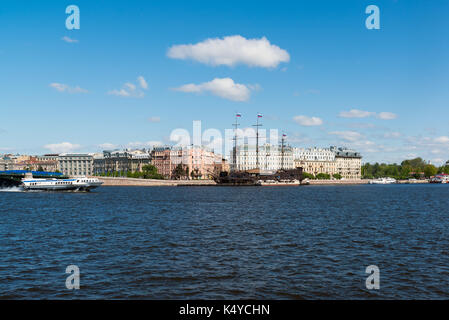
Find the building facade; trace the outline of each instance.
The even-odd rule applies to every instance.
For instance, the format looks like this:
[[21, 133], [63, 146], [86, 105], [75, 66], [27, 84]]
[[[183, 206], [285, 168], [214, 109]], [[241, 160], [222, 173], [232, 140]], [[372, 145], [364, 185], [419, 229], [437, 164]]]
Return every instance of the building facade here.
[[164, 147], [154, 147], [151, 153], [151, 162], [157, 169], [159, 174], [163, 175], [167, 179], [172, 179], [176, 178], [185, 179], [212, 179], [216, 174], [216, 172], [226, 166], [223, 162], [222, 156], [213, 152], [214, 151], [204, 146], [169, 147], [168, 145]]
[[58, 170], [65, 175], [70, 176], [89, 176], [93, 174], [93, 164], [94, 156], [93, 154], [71, 153], [63, 153], [58, 156]]
[[336, 169], [335, 154], [332, 150], [323, 148], [294, 148], [294, 162], [296, 167], [302, 167], [304, 172], [315, 175], [322, 173], [332, 175], [336, 173]]
[[0, 170], [22, 170], [39, 171], [54, 172], [58, 169], [57, 155], [52, 155], [51, 157], [41, 156], [19, 155], [6, 155], [0, 159]]
[[296, 167], [303, 167], [304, 172], [315, 175], [322, 173], [331, 175], [338, 174], [345, 179], [361, 179], [361, 156], [358, 152], [344, 148], [339, 148], [334, 146], [329, 148], [310, 148], [306, 149], [298, 148], [294, 148], [294, 162]]
[[231, 150], [230, 159], [235, 159], [235, 163], [232, 163], [232, 168], [238, 171], [242, 171], [254, 169], [259, 169], [263, 171], [276, 171], [282, 169], [294, 169], [295, 167], [293, 159], [293, 149], [289, 146], [276, 146], [269, 144], [265, 144], [259, 147], [257, 152], [256, 146], [246, 144], [236, 147], [236, 154], [234, 158], [234, 150]]
[[330, 147], [335, 152], [336, 166], [336, 170], [343, 178], [348, 179], [361, 179], [361, 158], [362, 160], [361, 154], [355, 151], [347, 149], [342, 148]]
[[143, 172], [143, 166], [151, 164], [151, 158], [149, 153], [145, 151], [140, 150], [128, 151], [129, 150], [121, 151], [116, 150], [114, 151], [103, 151], [103, 155], [94, 156], [93, 165], [94, 169], [93, 170], [94, 174], [104, 174], [117, 172], [121, 173], [136, 172]]

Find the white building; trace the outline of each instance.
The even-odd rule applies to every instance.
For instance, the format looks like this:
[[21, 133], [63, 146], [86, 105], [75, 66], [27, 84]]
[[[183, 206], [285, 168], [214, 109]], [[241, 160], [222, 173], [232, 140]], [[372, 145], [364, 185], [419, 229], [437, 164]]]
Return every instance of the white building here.
[[257, 154], [256, 146], [245, 144], [246, 145], [237, 146], [235, 164], [233, 163], [234, 159], [233, 151], [231, 151], [230, 157], [233, 169], [242, 171], [259, 168], [259, 169], [267, 171], [276, 171], [282, 169], [295, 169], [293, 158], [293, 149], [289, 146], [284, 146], [284, 149], [280, 146], [274, 146], [270, 144], [265, 144], [259, 147], [259, 151]]
[[293, 152], [294, 156], [294, 160], [315, 161], [334, 161], [335, 159], [335, 152], [329, 148], [319, 148], [313, 147], [315, 148], [294, 148]]
[[94, 154], [79, 154], [63, 153], [58, 156], [58, 170], [65, 175], [70, 176], [87, 176], [93, 174], [93, 166]]

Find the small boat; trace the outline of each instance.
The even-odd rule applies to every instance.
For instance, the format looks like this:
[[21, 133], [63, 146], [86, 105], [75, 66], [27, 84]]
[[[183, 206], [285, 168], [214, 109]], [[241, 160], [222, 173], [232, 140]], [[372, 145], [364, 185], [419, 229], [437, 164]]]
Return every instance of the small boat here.
[[89, 191], [102, 185], [104, 183], [96, 178], [79, 177], [75, 178], [67, 179], [36, 179], [27, 177], [22, 180], [22, 188], [26, 191], [36, 190], [43, 191]]
[[392, 184], [397, 183], [396, 179], [388, 177], [387, 178], [383, 178], [375, 179], [369, 181], [369, 184]]
[[439, 174], [433, 177], [428, 181], [431, 183], [439, 183], [444, 184], [449, 183], [449, 175], [447, 174]]

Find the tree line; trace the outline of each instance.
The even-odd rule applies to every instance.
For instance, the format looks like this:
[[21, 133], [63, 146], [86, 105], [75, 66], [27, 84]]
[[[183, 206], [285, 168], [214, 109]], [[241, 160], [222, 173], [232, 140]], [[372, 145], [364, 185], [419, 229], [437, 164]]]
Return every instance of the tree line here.
[[158, 172], [157, 168], [153, 165], [146, 165], [142, 167], [142, 172], [138, 171], [130, 172], [132, 171], [118, 171], [108, 172], [96, 174], [96, 176], [115, 177], [139, 178], [144, 179], [164, 179], [164, 177], [160, 174]]
[[371, 179], [385, 177], [389, 177], [401, 180], [412, 178], [429, 178], [439, 173], [444, 173], [449, 174], [449, 166], [445, 166], [437, 167], [424, 161], [421, 157], [403, 161], [399, 164], [393, 163], [394, 164], [377, 163], [371, 164], [367, 163], [362, 166], [362, 179]]

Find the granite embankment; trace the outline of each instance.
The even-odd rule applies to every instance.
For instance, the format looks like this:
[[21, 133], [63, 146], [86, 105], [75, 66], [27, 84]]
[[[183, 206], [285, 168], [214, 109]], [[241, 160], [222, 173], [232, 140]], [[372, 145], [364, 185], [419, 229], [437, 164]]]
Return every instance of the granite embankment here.
[[368, 184], [369, 182], [369, 180], [354, 179], [350, 179], [346, 180], [309, 180], [311, 186], [312, 185], [340, 185], [359, 184]]
[[[368, 184], [372, 180], [366, 179], [350, 179], [346, 180], [310, 180], [310, 185], [342, 185], [361, 184]], [[429, 181], [427, 180], [397, 180], [396, 184], [422, 184], [429, 183]]]
[[215, 181], [211, 180], [169, 180], [149, 179], [127, 178], [103, 177], [96, 177], [104, 182], [103, 186], [201, 186], [216, 185]]

